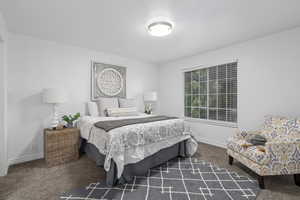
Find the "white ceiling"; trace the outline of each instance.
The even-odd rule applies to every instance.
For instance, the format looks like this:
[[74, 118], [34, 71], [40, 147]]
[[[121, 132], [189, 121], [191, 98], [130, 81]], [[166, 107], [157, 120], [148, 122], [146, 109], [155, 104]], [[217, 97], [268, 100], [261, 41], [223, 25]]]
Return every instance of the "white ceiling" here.
[[[300, 0], [105, 0], [0, 0], [0, 9], [7, 23], [9, 31], [29, 35], [40, 38], [79, 46], [105, 52], [118, 54], [124, 56], [158, 64], [213, 49], [219, 48], [234, 43], [295, 27], [300, 25]], [[168, 17], [175, 25], [173, 33], [168, 36], [160, 38], [150, 36], [147, 32], [145, 26], [149, 20], [158, 16]]]

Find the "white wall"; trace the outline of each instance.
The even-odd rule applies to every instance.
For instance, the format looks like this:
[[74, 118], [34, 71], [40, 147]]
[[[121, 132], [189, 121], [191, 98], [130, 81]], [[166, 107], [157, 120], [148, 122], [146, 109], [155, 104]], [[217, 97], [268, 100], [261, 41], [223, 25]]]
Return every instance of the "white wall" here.
[[152, 65], [114, 55], [106, 54], [72, 46], [62, 45], [53, 42], [35, 39], [30, 37], [19, 35], [9, 34], [8, 59], [8, 154], [10, 163], [15, 163], [38, 158], [43, 156], [43, 128], [46, 127], [51, 117], [51, 106], [43, 104], [41, 100], [41, 92], [44, 88], [51, 87], [64, 87], [68, 93], [69, 97], [69, 102], [60, 106], [60, 110], [64, 113], [72, 113], [79, 112], [84, 113], [85, 109], [85, 102], [89, 101], [90, 97], [90, 81], [91, 61], [127, 66], [127, 97], [138, 97], [140, 104], [140, 109], [143, 110], [142, 99], [142, 93], [151, 90], [158, 90], [158, 71], [157, 66]]
[[[160, 76], [160, 91], [159, 89], [161, 113], [179, 116], [184, 116], [183, 104], [183, 81], [182, 68], [204, 65], [222, 64], [238, 58], [238, 127], [244, 129], [254, 129], [260, 126], [265, 115], [270, 114], [289, 116], [300, 116], [300, 95], [299, 91], [300, 79], [300, 28], [291, 30], [272, 35], [262, 38], [234, 45], [183, 59], [162, 65], [159, 72]], [[192, 121], [191, 125], [198, 139], [202, 141], [220, 146], [225, 146], [227, 138], [232, 135], [234, 130], [232, 128], [210, 125]]]
[[3, 18], [1, 12], [0, 15], [0, 176], [5, 175], [7, 172], [7, 143], [6, 145], [7, 139], [7, 135], [6, 116], [7, 112], [6, 105], [7, 101], [6, 100], [7, 95], [6, 90], [6, 69], [7, 71], [6, 62], [6, 40], [7, 38], [5, 22]]

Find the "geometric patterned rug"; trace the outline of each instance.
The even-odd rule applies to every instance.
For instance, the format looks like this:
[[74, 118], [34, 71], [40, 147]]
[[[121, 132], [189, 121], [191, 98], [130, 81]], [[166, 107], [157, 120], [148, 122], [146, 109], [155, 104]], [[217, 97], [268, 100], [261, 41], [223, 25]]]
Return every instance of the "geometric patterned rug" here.
[[59, 199], [72, 200], [203, 200], [254, 200], [259, 192], [260, 190], [257, 181], [239, 175], [235, 172], [231, 172], [226, 169], [218, 167], [202, 160], [199, 160], [191, 158], [177, 158], [159, 166], [149, 170], [147, 175], [142, 177], [138, 176], [134, 177], [132, 182], [114, 187], [107, 187], [105, 181], [93, 183], [86, 187], [62, 194]]

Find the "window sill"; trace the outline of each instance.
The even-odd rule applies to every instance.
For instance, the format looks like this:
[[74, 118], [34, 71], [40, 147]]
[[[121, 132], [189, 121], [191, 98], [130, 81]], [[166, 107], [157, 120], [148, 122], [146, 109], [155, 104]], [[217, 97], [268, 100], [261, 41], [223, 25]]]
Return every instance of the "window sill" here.
[[194, 118], [184, 117], [185, 120], [189, 122], [196, 122], [210, 125], [219, 126], [227, 127], [232, 128], [237, 128], [238, 126], [238, 124], [237, 123], [227, 122], [220, 121], [210, 120], [200, 119]]

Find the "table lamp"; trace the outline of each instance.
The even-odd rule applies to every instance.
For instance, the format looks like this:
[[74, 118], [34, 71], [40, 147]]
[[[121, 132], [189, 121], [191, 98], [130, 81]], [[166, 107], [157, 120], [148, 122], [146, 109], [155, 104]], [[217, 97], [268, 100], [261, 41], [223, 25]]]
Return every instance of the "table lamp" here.
[[153, 92], [146, 92], [144, 95], [144, 102], [148, 102], [147, 103], [145, 106], [145, 113], [150, 114], [152, 113], [152, 103], [157, 101], [157, 92], [151, 91]]
[[65, 103], [67, 100], [67, 96], [63, 89], [56, 88], [48, 88], [43, 90], [43, 102], [45, 103], [52, 104], [53, 106], [53, 116], [51, 124], [51, 128], [55, 128], [57, 127], [59, 123], [58, 112], [57, 110], [58, 104]]

